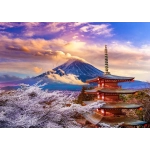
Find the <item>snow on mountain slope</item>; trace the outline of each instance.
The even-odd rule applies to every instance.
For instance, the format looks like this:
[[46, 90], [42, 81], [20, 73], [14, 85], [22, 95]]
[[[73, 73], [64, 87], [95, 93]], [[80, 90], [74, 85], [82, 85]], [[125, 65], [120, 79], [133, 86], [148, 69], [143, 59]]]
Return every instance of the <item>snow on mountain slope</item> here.
[[91, 76], [102, 75], [103, 73], [103, 72], [94, 67], [90, 64], [89, 64], [86, 62], [80, 60], [72, 59], [63, 64], [53, 69], [55, 72], [56, 70], [56, 74], [59, 70], [60, 69], [62, 70], [67, 74], [82, 75]]
[[84, 61], [83, 61], [76, 59], [71, 59], [69, 60], [65, 63], [53, 69], [53, 71], [48, 71], [36, 77], [37, 78], [45, 77], [49, 75], [54, 73], [59, 75], [62, 76], [70, 74], [76, 75], [78, 79], [82, 81], [83, 82], [84, 82], [88, 79], [93, 78], [97, 76], [100, 76], [104, 73], [100, 70], [99, 70], [90, 64]]
[[78, 78], [79, 79], [84, 82], [88, 79], [98, 76], [100, 76], [104, 73], [103, 72], [99, 70], [90, 64], [86, 62], [80, 60], [74, 59], [70, 59], [72, 60], [69, 60], [65, 63], [53, 69], [58, 74], [61, 76], [62, 76], [62, 72], [61, 74], [60, 69], [64, 71], [65, 74], [73, 74], [77, 76]]

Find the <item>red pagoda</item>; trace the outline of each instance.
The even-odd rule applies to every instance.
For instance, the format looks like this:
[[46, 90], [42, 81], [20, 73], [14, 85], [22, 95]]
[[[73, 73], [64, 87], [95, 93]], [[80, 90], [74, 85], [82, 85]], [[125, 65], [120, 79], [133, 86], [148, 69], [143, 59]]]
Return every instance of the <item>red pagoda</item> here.
[[134, 77], [128, 77], [112, 75], [108, 71], [108, 58], [107, 47], [105, 44], [105, 74], [104, 72], [103, 76], [99, 76], [95, 78], [87, 80], [86, 82], [89, 83], [96, 82], [98, 86], [91, 90], [86, 90], [85, 93], [88, 94], [94, 94], [96, 98], [92, 101], [84, 101], [84, 105], [85, 103], [87, 105], [96, 101], [101, 101], [105, 103], [102, 107], [96, 110], [91, 114], [87, 114], [83, 116], [87, 119], [85, 120], [87, 120], [93, 124], [98, 125], [96, 126], [101, 126], [101, 124], [107, 124], [112, 126], [122, 123], [122, 127], [128, 127], [133, 126], [135, 127], [143, 125], [147, 123], [144, 121], [138, 120], [131, 118], [127, 117], [125, 113], [121, 110], [126, 109], [137, 109], [141, 107], [141, 105], [135, 104], [126, 103], [121, 100], [119, 95], [122, 94], [133, 94], [137, 91], [129, 89], [122, 89], [121, 86], [118, 85], [119, 82], [125, 82], [129, 81], [132, 82], [134, 81]]

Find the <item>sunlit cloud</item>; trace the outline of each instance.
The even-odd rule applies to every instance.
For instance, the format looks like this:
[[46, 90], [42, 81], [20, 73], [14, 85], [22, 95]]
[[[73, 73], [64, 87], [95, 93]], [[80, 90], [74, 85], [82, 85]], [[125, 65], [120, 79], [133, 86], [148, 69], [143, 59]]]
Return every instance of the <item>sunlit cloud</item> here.
[[29, 53], [30, 52], [29, 48], [25, 47], [27, 46], [23, 46], [17, 47], [13, 46], [9, 45], [11, 46], [6, 46], [7, 51], [8, 50], [17, 51], [23, 51]]
[[54, 81], [64, 83], [78, 85], [85, 85], [85, 83], [84, 83], [75, 76], [76, 75], [70, 74], [62, 76], [61, 76], [57, 74], [51, 74], [47, 76], [49, 77], [48, 78]]
[[33, 68], [34, 70], [37, 74], [41, 73], [43, 69], [38, 67], [35, 67]]

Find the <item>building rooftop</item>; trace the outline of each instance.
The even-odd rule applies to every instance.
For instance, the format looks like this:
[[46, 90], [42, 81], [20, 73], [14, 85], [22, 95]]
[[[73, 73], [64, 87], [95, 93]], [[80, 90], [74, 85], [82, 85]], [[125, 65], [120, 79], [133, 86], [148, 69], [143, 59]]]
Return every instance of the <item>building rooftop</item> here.
[[85, 119], [92, 123], [92, 124], [99, 125], [99, 127], [101, 123], [103, 123], [107, 124], [111, 126], [118, 125], [120, 123], [124, 123], [121, 125], [130, 126], [143, 125], [147, 123], [144, 121], [134, 119], [126, 117], [127, 116], [112, 117], [113, 116], [109, 117], [104, 117], [98, 114], [94, 113], [90, 114], [86, 114], [84, 115]]
[[94, 88], [96, 89], [89, 90], [85, 90], [85, 92], [90, 94], [91, 93], [92, 94], [93, 92], [93, 94], [98, 92], [105, 93], [111, 93], [124, 94], [131, 94], [136, 92], [136, 90], [126, 89], [117, 89], [103, 88]]
[[96, 82], [99, 80], [97, 79], [101, 79], [114, 80], [118, 80], [120, 82], [131, 81], [135, 78], [133, 77], [132, 77], [119, 76], [108, 74], [104, 74], [103, 76], [99, 76], [95, 78], [87, 80], [85, 81], [88, 83], [92, 82]]
[[92, 114], [85, 114], [83, 115], [86, 120], [95, 125], [97, 124], [102, 120], [103, 116], [101, 116], [95, 113], [90, 113]]
[[145, 121], [137, 120], [132, 118], [124, 117], [126, 116], [122, 116], [120, 117], [103, 117], [103, 119], [100, 119], [102, 120], [98, 123], [103, 123], [111, 125], [111, 126], [116, 125], [120, 123], [124, 123], [122, 125], [128, 126], [132, 126], [143, 125], [147, 123]]
[[[120, 102], [116, 103], [117, 102], [110, 102], [102, 101], [101, 99], [101, 102], [107, 103], [105, 104], [100, 108], [107, 109], [114, 109], [112, 108], [116, 109], [120, 109], [118, 108], [123, 109], [136, 109], [142, 107], [142, 105], [134, 104]], [[96, 101], [83, 101], [86, 105], [90, 104]]]

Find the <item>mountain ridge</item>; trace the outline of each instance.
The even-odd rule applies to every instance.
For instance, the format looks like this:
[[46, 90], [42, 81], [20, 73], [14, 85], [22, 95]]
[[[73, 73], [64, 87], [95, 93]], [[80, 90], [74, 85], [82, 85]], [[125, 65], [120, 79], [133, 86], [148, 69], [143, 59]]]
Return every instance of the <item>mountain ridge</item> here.
[[36, 78], [43, 77], [49, 75], [53, 73], [58, 74], [61, 76], [71, 74], [73, 74], [77, 76], [79, 80], [83, 81], [84, 83], [87, 79], [91, 78], [95, 78], [94, 77], [104, 74], [102, 73], [104, 72], [96, 68], [87, 62], [82, 61], [77, 59], [72, 59], [74, 60], [69, 60], [63, 64], [55, 68], [50, 71], [48, 71], [36, 77]]

